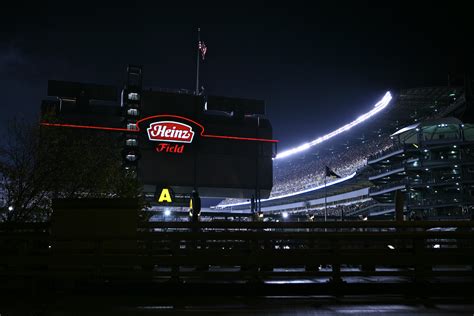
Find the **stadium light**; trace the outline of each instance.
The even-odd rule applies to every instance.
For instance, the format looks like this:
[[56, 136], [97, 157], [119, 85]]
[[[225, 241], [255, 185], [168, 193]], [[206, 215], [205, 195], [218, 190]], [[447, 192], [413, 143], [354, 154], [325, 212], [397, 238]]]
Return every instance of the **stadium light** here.
[[13, 211], [14, 207], [13, 209], [13, 206], [9, 206], [8, 209], [9, 211]]
[[275, 159], [279, 159], [284, 158], [303, 151], [332, 138], [337, 135], [344, 132], [361, 123], [365, 121], [387, 107], [392, 99], [391, 92], [387, 91], [383, 98], [375, 104], [372, 110], [360, 116], [353, 121], [333, 131], [310, 142], [305, 143], [301, 145], [281, 152], [276, 155]]
[[168, 209], [167, 208], [164, 212], [165, 217], [166, 216], [170, 216], [171, 215], [171, 211]]
[[288, 218], [289, 215], [288, 212], [284, 212], [283, 211], [282, 216], [284, 219]]

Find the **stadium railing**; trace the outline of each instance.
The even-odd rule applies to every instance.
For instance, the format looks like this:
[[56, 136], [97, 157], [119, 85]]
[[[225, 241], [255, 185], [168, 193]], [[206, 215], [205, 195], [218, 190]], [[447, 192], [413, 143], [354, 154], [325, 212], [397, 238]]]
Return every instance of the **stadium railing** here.
[[[472, 281], [472, 265], [474, 261], [474, 223], [467, 221], [426, 222], [348, 221], [339, 222], [157, 222], [142, 224], [136, 238], [113, 235], [100, 238], [78, 238], [62, 240], [52, 237], [47, 224], [0, 225], [0, 274], [4, 279], [21, 278], [32, 280], [56, 280], [58, 285], [63, 279], [82, 280], [100, 279], [105, 280], [175, 281], [184, 280], [256, 281], [287, 280], [304, 277], [321, 278], [341, 283], [347, 278], [360, 276], [369, 277], [399, 277], [401, 282], [406, 282], [406, 278], [414, 282], [442, 277], [461, 277]], [[132, 243], [133, 247], [123, 245]]]

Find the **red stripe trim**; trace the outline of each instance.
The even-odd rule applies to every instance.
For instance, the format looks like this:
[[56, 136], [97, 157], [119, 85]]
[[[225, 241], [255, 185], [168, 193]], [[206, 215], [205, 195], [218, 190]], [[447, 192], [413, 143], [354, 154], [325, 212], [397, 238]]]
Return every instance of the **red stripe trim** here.
[[252, 138], [244, 137], [232, 136], [214, 135], [206, 134], [201, 136], [211, 138], [228, 139], [237, 140], [252, 141], [269, 142], [273, 143], [277, 143], [279, 141], [277, 140], [268, 139], [258, 138]]
[[223, 139], [239, 140], [246, 141], [255, 141], [275, 143], [279, 142], [277, 140], [261, 138], [255, 138], [234, 136], [218, 135], [204, 134], [205, 129], [204, 126], [197, 122], [188, 118], [176, 115], [154, 115], [141, 119], [135, 123], [137, 130], [130, 130], [126, 128], [119, 128], [99, 126], [81, 125], [70, 124], [50, 123], [43, 122], [39, 124], [43, 126], [64, 127], [74, 128], [89, 129], [100, 130], [113, 131], [130, 132], [132, 133], [141, 131], [140, 130], [139, 124], [147, 120], [164, 117], [181, 119], [192, 123], [200, 127], [201, 131], [200, 135], [203, 137]]
[[95, 126], [81, 125], [69, 124], [49, 123], [43, 122], [39, 124], [43, 126], [62, 127], [74, 128], [85, 129], [104, 130], [111, 131], [115, 131], [134, 132], [138, 132], [138, 130], [130, 130], [126, 128], [115, 128], [111, 127]]

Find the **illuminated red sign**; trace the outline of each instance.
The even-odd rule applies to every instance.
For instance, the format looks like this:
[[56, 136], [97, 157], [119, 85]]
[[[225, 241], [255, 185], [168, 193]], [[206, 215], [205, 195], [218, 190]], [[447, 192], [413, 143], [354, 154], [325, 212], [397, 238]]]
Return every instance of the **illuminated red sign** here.
[[[155, 119], [163, 117], [171, 118], [175, 118], [188, 121], [200, 127], [201, 131], [200, 136], [208, 138], [225, 139], [229, 140], [248, 141], [253, 141], [273, 143], [278, 143], [278, 140], [268, 139], [264, 138], [244, 137], [228, 135], [221, 135], [209, 134], [205, 133], [204, 126], [195, 121], [188, 118], [176, 115], [167, 114], [158, 115], [150, 116], [143, 118], [136, 122], [132, 129], [123, 127], [112, 127], [102, 126], [84, 125], [72, 124], [56, 123], [42, 122], [41, 125], [43, 126], [58, 127], [63, 127], [81, 129], [87, 129], [107, 131], [114, 131], [132, 133], [140, 133], [140, 128], [139, 124], [148, 120]], [[192, 133], [190, 143], [194, 135], [194, 133], [188, 125], [171, 121], [172, 123], [187, 127], [187, 129]], [[158, 123], [171, 122], [169, 121], [155, 122]], [[150, 135], [148, 133], [150, 139], [151, 141]], [[169, 140], [163, 140], [166, 141], [171, 141]], [[150, 126], [154, 124], [153, 122]]]
[[160, 152], [173, 153], [182, 154], [184, 150], [184, 143], [183, 145], [175, 144], [176, 145], [171, 145], [167, 143], [159, 143], [155, 148], [156, 152]]
[[194, 132], [191, 126], [179, 122], [171, 121], [160, 121], [151, 123], [147, 130], [148, 136], [150, 141], [163, 141], [168, 142], [187, 143], [191, 143], [194, 136]]

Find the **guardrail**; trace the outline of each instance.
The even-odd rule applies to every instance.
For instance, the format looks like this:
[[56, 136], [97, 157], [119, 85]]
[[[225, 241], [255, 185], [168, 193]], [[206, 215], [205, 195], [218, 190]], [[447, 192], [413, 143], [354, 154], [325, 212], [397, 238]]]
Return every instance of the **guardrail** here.
[[191, 280], [205, 282], [210, 280], [229, 281], [254, 281], [271, 282], [277, 280], [293, 280], [297, 278], [322, 278], [339, 284], [351, 277], [397, 277], [416, 282], [422, 282], [434, 277], [460, 277], [472, 283], [474, 256], [474, 223], [469, 221], [429, 222], [415, 222], [359, 221], [352, 222], [157, 222], [142, 224], [135, 236], [125, 236], [111, 235], [94, 238], [85, 235], [59, 239], [50, 234], [48, 224], [0, 225], [0, 276], [8, 278], [19, 277], [25, 278], [120, 279], [150, 281], [176, 281]]

